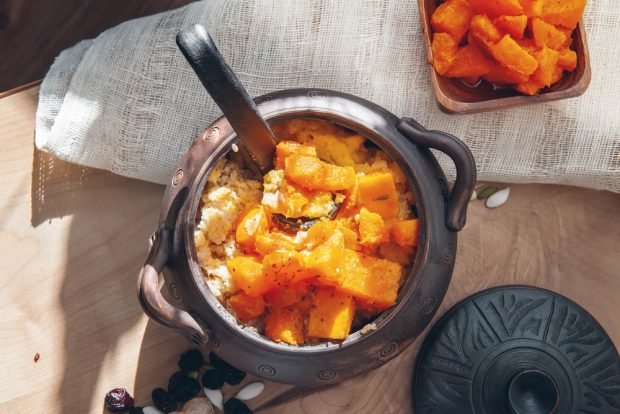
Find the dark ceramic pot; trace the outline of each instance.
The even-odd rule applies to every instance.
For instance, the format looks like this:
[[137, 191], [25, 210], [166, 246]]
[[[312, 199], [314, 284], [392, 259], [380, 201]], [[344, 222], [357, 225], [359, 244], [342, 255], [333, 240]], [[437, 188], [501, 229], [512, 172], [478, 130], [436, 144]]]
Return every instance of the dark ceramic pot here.
[[[163, 197], [159, 228], [152, 237], [150, 252], [138, 282], [139, 298], [145, 311], [153, 320], [176, 330], [192, 342], [205, 345], [240, 369], [270, 380], [308, 386], [337, 382], [379, 366], [399, 354], [419, 335], [430, 322], [445, 294], [451, 278], [457, 249], [457, 233], [464, 225], [467, 206], [476, 180], [475, 163], [469, 150], [461, 141], [448, 134], [427, 130], [411, 119], [401, 119], [377, 105], [357, 97], [333, 91], [313, 89], [294, 89], [276, 92], [255, 99], [261, 113], [270, 123], [292, 118], [317, 118], [340, 124], [365, 136], [394, 158], [403, 170], [416, 197], [416, 207], [421, 223], [419, 244], [414, 264], [401, 289], [395, 306], [382, 313], [375, 321], [377, 329], [364, 334], [355, 331], [340, 343], [325, 343], [297, 347], [277, 343], [239, 325], [208, 289], [197, 259], [193, 236], [199, 201], [208, 176], [218, 160], [227, 154], [233, 145], [241, 144], [226, 118], [220, 118], [205, 130], [181, 159]], [[449, 155], [456, 165], [457, 178], [451, 193], [441, 169], [429, 148], [435, 148]], [[161, 295], [157, 277], [164, 269], [165, 288], [167, 300]]]

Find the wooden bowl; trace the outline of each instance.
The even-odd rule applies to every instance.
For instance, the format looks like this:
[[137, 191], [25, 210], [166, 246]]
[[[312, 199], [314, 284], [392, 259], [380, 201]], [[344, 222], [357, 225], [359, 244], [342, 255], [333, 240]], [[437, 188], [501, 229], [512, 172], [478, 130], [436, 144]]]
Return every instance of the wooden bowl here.
[[591, 81], [591, 71], [586, 36], [582, 19], [573, 33], [572, 49], [577, 52], [577, 68], [571, 72], [565, 72], [563, 77], [560, 81], [548, 88], [543, 89], [539, 95], [529, 96], [523, 95], [509, 87], [497, 87], [485, 81], [474, 87], [468, 85], [458, 79], [443, 77], [437, 74], [432, 65], [433, 59], [431, 45], [433, 31], [430, 22], [431, 16], [440, 2], [436, 0], [419, 0], [418, 3], [431, 76], [432, 85], [439, 107], [444, 111], [450, 113], [472, 113], [564, 99], [578, 96], [584, 93]]

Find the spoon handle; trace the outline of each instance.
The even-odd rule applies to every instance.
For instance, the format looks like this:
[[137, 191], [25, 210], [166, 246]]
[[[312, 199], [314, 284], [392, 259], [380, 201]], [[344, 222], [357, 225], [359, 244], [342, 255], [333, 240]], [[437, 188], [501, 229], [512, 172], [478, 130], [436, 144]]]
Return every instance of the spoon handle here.
[[276, 142], [275, 136], [265, 121], [261, 116], [254, 102], [224, 59], [206, 30], [202, 25], [194, 25], [183, 30], [177, 35], [176, 42], [181, 51], [210, 95], [226, 117], [237, 134], [250, 153], [260, 171], [264, 174], [272, 168]]

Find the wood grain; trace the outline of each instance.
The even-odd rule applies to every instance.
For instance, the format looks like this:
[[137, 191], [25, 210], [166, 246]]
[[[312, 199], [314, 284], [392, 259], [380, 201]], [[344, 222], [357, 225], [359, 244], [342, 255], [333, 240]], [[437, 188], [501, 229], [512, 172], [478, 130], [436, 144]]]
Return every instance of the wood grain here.
[[71, 46], [81, 40], [95, 37], [101, 32], [126, 20], [156, 13], [185, 5], [194, 0], [150, 0], [130, 1], [108, 0], [64, 0], [60, 1], [38, 0], [0, 0], [0, 50], [2, 54], [0, 61], [0, 92], [43, 78], [53, 60], [62, 50]]
[[[65, 163], [33, 148], [34, 115], [38, 89], [29, 89], [0, 100], [0, 168], [0, 305], [3, 311], [0, 317], [0, 370], [0, 413], [102, 413], [103, 396], [111, 387], [127, 387], [141, 404], [149, 403], [152, 388], [166, 386], [168, 377], [175, 371], [178, 355], [190, 346], [179, 336], [148, 321], [139, 308], [135, 294], [135, 280], [146, 253], [146, 241], [156, 224], [163, 187]], [[514, 185], [507, 205], [491, 211], [477, 201], [471, 204], [467, 226], [459, 237], [458, 257], [453, 280], [439, 314], [466, 296], [492, 286], [519, 283], [545, 287], [562, 293], [588, 309], [600, 322], [615, 342], [620, 344], [620, 320], [616, 317], [620, 306], [620, 249], [620, 195], [562, 186]], [[313, 392], [270, 382], [262, 396], [249, 403], [258, 413], [411, 413], [411, 375], [422, 338], [382, 368], [327, 389]], [[237, 388], [226, 389], [226, 396], [232, 396]], [[34, 361], [35, 352], [40, 354], [39, 362]]]

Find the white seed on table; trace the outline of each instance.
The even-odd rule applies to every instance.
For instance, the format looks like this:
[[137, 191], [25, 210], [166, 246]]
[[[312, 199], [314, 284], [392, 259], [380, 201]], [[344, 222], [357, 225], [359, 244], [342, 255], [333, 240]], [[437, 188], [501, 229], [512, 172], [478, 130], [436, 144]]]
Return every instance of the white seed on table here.
[[476, 190], [473, 190], [472, 195], [470, 198], [470, 201], [472, 201], [476, 199], [477, 198], [477, 194]]
[[233, 143], [231, 147], [233, 152], [237, 153], [239, 151], [239, 147], [237, 146], [238, 145]]
[[204, 392], [206, 396], [211, 402], [214, 406], [221, 410], [223, 410], [223, 395], [221, 390], [217, 389], [218, 390], [213, 390], [206, 388], [204, 388]]
[[249, 384], [244, 387], [237, 393], [235, 397], [240, 400], [249, 400], [256, 397], [261, 394], [264, 390], [265, 386], [263, 382], [254, 382]]
[[502, 206], [507, 200], [510, 193], [510, 188], [508, 187], [503, 189], [496, 192], [487, 199], [485, 205], [488, 208], [496, 208]]
[[155, 407], [151, 406], [148, 406], [143, 408], [143, 413], [146, 414], [164, 414], [162, 411]]

